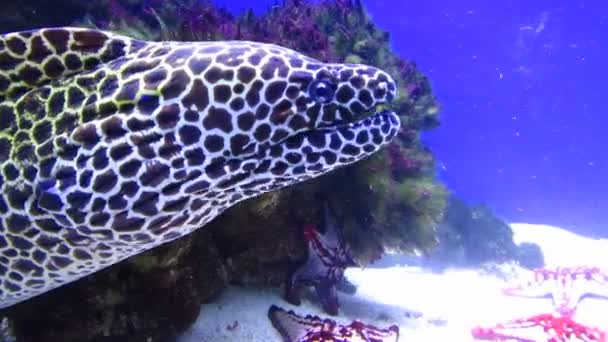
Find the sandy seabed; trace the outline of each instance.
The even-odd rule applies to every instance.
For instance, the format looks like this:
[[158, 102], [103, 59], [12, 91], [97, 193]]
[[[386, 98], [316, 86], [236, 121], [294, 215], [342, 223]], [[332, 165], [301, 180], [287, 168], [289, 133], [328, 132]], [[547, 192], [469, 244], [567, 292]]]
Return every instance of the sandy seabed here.
[[[338, 322], [347, 324], [356, 319], [381, 327], [397, 324], [400, 328], [400, 341], [433, 342], [453, 341], [458, 342], [473, 341], [469, 330], [476, 325], [489, 326], [512, 319], [552, 312], [551, 299], [532, 299], [503, 296], [500, 289], [509, 284], [502, 278], [480, 270], [448, 270], [440, 274], [417, 267], [405, 266], [385, 268], [349, 269], [346, 273], [347, 278], [357, 286], [357, 293], [353, 295], [338, 293], [341, 306], [340, 316], [335, 318]], [[327, 317], [320, 308], [314, 296], [304, 299], [302, 305], [295, 307], [284, 301], [279, 290], [231, 287], [214, 303], [204, 305], [198, 320], [190, 330], [180, 338], [179, 342], [190, 342], [283, 341], [267, 319], [267, 312], [270, 305], [274, 304], [302, 315], [311, 314]], [[516, 243], [527, 241], [539, 244], [543, 250], [547, 267], [586, 266], [596, 266], [608, 268], [608, 240], [586, 238], [553, 226], [522, 224], [512, 224]], [[580, 303], [575, 319], [581, 323], [608, 329], [608, 300], [594, 299], [585, 299]]]

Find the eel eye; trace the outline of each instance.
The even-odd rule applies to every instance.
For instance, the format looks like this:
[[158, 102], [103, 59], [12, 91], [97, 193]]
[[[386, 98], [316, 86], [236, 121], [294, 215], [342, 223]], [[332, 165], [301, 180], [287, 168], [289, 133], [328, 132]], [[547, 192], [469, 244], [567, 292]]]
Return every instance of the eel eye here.
[[335, 90], [333, 86], [329, 81], [320, 80], [312, 83], [309, 91], [313, 99], [317, 102], [324, 104], [331, 102], [334, 98]]

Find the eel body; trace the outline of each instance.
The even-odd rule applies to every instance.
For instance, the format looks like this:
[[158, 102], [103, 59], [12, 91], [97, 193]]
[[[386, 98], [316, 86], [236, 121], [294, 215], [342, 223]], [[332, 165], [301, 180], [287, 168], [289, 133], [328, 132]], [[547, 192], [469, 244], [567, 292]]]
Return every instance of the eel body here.
[[243, 41], [199, 42], [148, 42], [98, 30], [68, 27], [41, 29], [0, 35], [0, 262], [0, 307], [7, 307], [97, 271], [133, 255], [185, 235], [202, 226], [239, 201], [318, 176], [361, 159], [379, 150], [398, 133], [399, 117], [392, 111], [374, 112], [374, 108], [395, 98], [396, 85], [388, 74], [372, 66], [345, 64], [326, 64], [280, 46]]

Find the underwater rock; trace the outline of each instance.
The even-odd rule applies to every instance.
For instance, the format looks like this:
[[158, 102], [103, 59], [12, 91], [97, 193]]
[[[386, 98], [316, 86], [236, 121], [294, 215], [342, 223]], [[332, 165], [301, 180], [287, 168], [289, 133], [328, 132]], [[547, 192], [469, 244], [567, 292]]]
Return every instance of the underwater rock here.
[[542, 250], [538, 244], [527, 242], [521, 242], [517, 247], [517, 254], [516, 259], [519, 264], [523, 267], [527, 269], [531, 269], [540, 268], [545, 265], [544, 256]]
[[436, 249], [427, 254], [424, 259], [424, 265], [439, 270], [452, 266], [461, 267], [477, 267], [489, 263], [500, 263], [517, 262], [522, 266], [530, 269], [545, 265], [539, 245], [531, 243], [516, 245], [513, 239], [513, 232], [510, 226], [496, 215], [486, 206], [472, 206], [457, 197], [451, 196], [449, 200], [444, 219], [438, 229], [438, 235], [439, 243]]

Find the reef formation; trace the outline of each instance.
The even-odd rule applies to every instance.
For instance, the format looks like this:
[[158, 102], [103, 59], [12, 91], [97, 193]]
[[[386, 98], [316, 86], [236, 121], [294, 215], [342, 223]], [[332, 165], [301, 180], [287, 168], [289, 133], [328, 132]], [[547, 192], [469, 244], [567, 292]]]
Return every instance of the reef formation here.
[[544, 257], [539, 246], [533, 243], [526, 243], [516, 244], [513, 239], [513, 232], [510, 226], [493, 212], [489, 206], [482, 204], [470, 204], [453, 195], [449, 195], [444, 217], [437, 229], [437, 237], [439, 241], [438, 246], [424, 257], [424, 265], [440, 271], [448, 267], [479, 267], [499, 263], [516, 263], [525, 268], [532, 269], [544, 266]]

